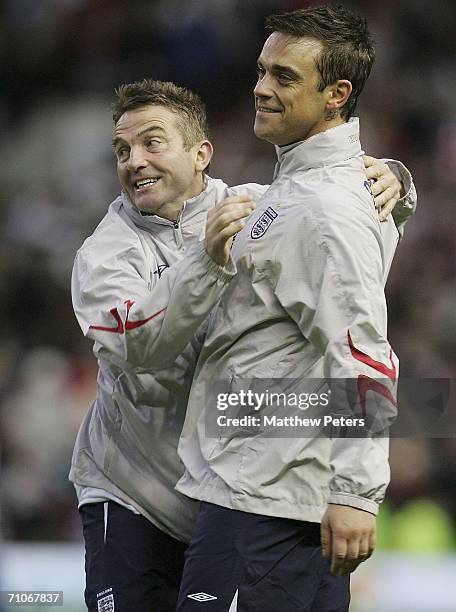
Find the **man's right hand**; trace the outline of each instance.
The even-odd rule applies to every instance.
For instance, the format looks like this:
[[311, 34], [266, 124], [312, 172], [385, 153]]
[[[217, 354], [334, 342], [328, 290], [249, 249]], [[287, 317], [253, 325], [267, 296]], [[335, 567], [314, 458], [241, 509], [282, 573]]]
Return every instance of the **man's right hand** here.
[[329, 504], [321, 523], [321, 533], [322, 553], [325, 558], [331, 558], [331, 572], [335, 575], [346, 575], [355, 570], [359, 564], [371, 556], [375, 548], [376, 534], [376, 517], [370, 513], [354, 507], [334, 504]]
[[247, 217], [251, 214], [255, 207], [255, 201], [249, 196], [240, 195], [226, 198], [215, 207], [209, 211], [206, 224], [206, 251], [215, 262], [221, 266], [225, 266], [228, 261], [231, 247], [234, 235], [244, 227]]

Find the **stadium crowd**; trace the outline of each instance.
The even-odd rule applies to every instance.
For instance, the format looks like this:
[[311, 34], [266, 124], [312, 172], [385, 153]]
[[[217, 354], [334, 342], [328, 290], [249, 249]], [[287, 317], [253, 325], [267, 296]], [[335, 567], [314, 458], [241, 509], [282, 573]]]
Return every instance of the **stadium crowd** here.
[[[216, 1], [142, 0], [44, 0], [38, 4], [22, 0], [5, 0], [0, 10], [0, 73], [7, 86], [0, 91], [0, 125], [3, 135], [0, 145], [0, 316], [2, 323], [0, 346], [0, 421], [2, 538], [17, 540], [68, 540], [81, 538], [73, 488], [67, 477], [74, 440], [80, 422], [95, 393], [96, 364], [89, 343], [83, 339], [71, 308], [69, 282], [74, 254], [85, 237], [89, 235], [118, 191], [110, 143], [112, 126], [109, 106], [114, 86], [146, 76], [177, 82], [199, 92], [207, 104], [216, 154], [210, 173], [234, 184], [251, 181], [270, 183], [274, 165], [273, 150], [253, 137], [251, 93], [255, 79], [255, 60], [264, 39], [263, 18], [269, 12], [301, 8], [310, 2], [295, 0]], [[408, 378], [456, 378], [456, 208], [453, 195], [456, 184], [456, 143], [454, 33], [456, 26], [456, 5], [411, 0], [344, 1], [347, 6], [363, 10], [377, 39], [377, 60], [357, 112], [361, 118], [362, 142], [370, 155], [400, 158], [412, 172], [419, 196], [419, 210], [408, 226], [388, 280], [389, 338], [401, 361], [401, 375]], [[444, 550], [456, 546], [456, 431], [450, 431], [445, 439], [405, 438], [392, 440], [392, 481], [382, 515], [385, 526], [379, 540], [386, 547]], [[409, 536], [417, 527], [423, 531], [422, 539]]]

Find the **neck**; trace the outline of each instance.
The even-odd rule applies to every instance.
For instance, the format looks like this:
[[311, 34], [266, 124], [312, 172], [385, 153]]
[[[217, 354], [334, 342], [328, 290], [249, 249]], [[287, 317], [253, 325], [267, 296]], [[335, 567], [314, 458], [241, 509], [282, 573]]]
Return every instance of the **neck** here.
[[330, 116], [326, 117], [312, 128], [303, 140], [306, 140], [311, 137], [317, 134], [322, 133], [336, 127], [342, 125], [347, 122], [339, 115], [336, 117], [332, 117]]
[[178, 218], [184, 206], [185, 201], [179, 201], [181, 202], [166, 203], [155, 212], [150, 214], [154, 214], [165, 219], [172, 221], [176, 221]]

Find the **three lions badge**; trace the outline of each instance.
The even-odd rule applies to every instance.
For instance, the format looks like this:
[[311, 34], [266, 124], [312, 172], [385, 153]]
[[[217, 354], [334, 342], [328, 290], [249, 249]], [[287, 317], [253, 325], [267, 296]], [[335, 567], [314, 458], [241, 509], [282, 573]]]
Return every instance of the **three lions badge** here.
[[269, 206], [262, 214], [252, 227], [251, 234], [251, 239], [258, 239], [262, 237], [266, 232], [278, 214], [273, 208]]

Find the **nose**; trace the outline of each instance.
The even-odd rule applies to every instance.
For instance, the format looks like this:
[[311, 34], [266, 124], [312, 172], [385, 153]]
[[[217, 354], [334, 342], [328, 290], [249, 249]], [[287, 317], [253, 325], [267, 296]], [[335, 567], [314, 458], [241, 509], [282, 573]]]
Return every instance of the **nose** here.
[[267, 74], [265, 74], [261, 77], [259, 77], [253, 91], [255, 97], [260, 98], [268, 98], [272, 97], [273, 93], [272, 93], [270, 81]]
[[136, 172], [140, 169], [146, 167], [147, 163], [143, 147], [137, 147], [131, 147], [128, 163], [129, 170]]

